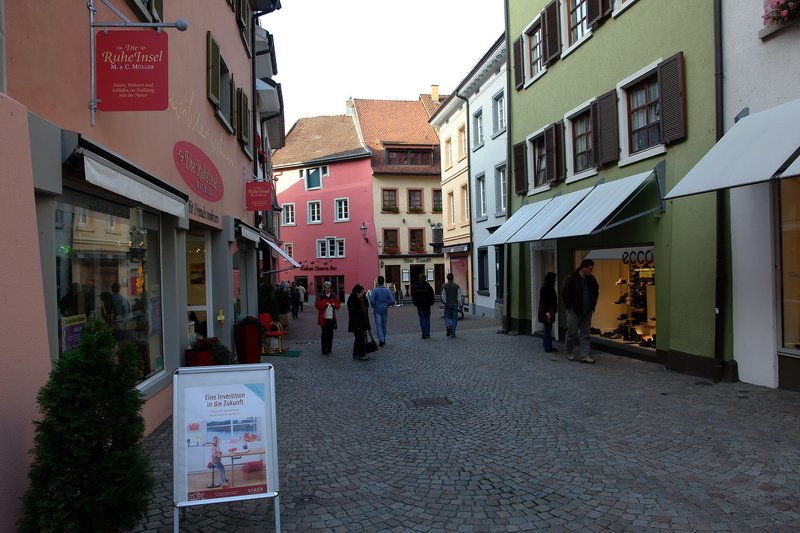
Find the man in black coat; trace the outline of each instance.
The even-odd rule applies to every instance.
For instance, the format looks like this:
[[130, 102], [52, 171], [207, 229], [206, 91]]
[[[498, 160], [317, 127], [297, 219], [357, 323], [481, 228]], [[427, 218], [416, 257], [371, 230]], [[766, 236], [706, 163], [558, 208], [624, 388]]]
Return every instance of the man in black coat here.
[[434, 292], [431, 286], [427, 281], [425, 274], [420, 274], [418, 282], [414, 286], [412, 293], [412, 303], [417, 308], [422, 335], [422, 339], [430, 338], [430, 323], [431, 307], [435, 302]]
[[567, 310], [567, 330], [565, 346], [568, 360], [575, 360], [573, 353], [574, 345], [579, 344], [579, 361], [586, 363], [592, 363], [596, 361], [589, 356], [590, 346], [590, 335], [591, 319], [597, 303], [599, 294], [599, 286], [595, 278], [592, 274], [594, 263], [591, 259], [584, 259], [577, 270], [567, 277], [562, 292], [562, 300]]

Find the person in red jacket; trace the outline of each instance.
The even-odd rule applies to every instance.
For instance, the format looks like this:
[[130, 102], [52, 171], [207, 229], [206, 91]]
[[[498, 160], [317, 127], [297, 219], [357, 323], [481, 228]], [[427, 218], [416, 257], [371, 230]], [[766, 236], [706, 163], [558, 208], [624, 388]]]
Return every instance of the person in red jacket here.
[[340, 308], [341, 304], [339, 297], [332, 291], [332, 287], [330, 281], [324, 281], [322, 292], [316, 295], [315, 306], [318, 311], [318, 323], [321, 327], [321, 350], [324, 355], [330, 354], [332, 350], [333, 334], [333, 330], [337, 328], [336, 321], [336, 310]]

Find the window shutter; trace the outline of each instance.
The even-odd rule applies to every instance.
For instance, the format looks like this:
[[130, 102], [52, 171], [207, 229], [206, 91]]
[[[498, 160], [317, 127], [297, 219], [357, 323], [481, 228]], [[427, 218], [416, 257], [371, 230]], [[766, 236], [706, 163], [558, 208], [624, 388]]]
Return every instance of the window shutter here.
[[590, 27], [603, 22], [607, 16], [613, 11], [612, 0], [588, 0], [587, 5], [587, 25]]
[[220, 52], [218, 43], [214, 40], [210, 31], [207, 34], [207, 98], [217, 107], [219, 107], [220, 101]]
[[528, 185], [526, 159], [526, 142], [517, 143], [513, 148], [514, 173], [515, 187], [515, 192], [518, 194], [525, 194], [528, 189]]
[[153, 17], [154, 21], [163, 22], [163, 0], [149, 0], [149, 11]]
[[556, 61], [559, 58], [561, 50], [561, 41], [559, 27], [559, 9], [558, 0], [554, 0], [544, 8], [544, 14], [542, 22], [543, 40], [545, 46], [544, 55], [544, 63], [549, 64]]
[[658, 81], [660, 94], [661, 114], [660, 126], [662, 143], [668, 144], [685, 138], [687, 133], [686, 122], [686, 108], [683, 52], [679, 52], [658, 65]]
[[513, 44], [514, 63], [514, 72], [515, 86], [516, 90], [520, 90], [524, 83], [524, 72], [525, 66], [523, 62], [523, 46], [524, 36], [520, 36]]
[[563, 128], [563, 122], [558, 122], [545, 127], [544, 136], [546, 159], [545, 179], [547, 183], [555, 181], [563, 180], [565, 176], [564, 153]]
[[249, 144], [250, 124], [250, 119], [249, 98], [243, 89], [238, 89], [238, 120], [237, 118], [238, 126], [238, 137], [242, 144]]
[[238, 104], [236, 96], [237, 92], [233, 76], [231, 74], [230, 85], [230, 105], [229, 114], [227, 117], [228, 121], [232, 128], [232, 132], [235, 136], [237, 133], [237, 110]]
[[612, 90], [600, 96], [592, 105], [591, 110], [592, 119], [593, 155], [593, 162], [597, 167], [618, 161], [619, 157], [619, 137], [618, 118], [617, 97], [616, 90]]

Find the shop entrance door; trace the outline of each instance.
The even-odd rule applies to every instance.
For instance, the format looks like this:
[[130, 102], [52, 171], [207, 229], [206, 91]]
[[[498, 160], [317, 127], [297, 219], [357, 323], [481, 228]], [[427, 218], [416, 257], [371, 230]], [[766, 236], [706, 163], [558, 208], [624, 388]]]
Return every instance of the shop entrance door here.
[[[544, 282], [545, 275], [549, 272], [557, 272], [556, 257], [556, 253], [554, 248], [533, 249], [533, 257], [531, 279], [535, 281], [531, 285], [531, 303], [532, 322], [534, 327], [534, 331], [543, 332], [543, 325], [538, 322], [537, 318], [539, 303], [539, 296], [540, 290]], [[558, 340], [558, 327], [553, 327], [553, 336], [554, 340]], [[559, 277], [556, 280], [556, 291], [558, 294], [559, 281]]]

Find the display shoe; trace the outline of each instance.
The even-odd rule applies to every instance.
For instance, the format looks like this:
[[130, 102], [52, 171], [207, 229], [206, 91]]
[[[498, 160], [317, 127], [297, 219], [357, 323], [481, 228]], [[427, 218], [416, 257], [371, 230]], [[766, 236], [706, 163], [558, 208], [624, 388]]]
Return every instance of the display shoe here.
[[625, 313], [623, 313], [617, 317], [617, 320], [620, 321], [624, 321], [628, 319], [628, 315]]
[[656, 321], [656, 317], [654, 315], [652, 318], [651, 316], [649, 320], [654, 322]]
[[652, 339], [646, 339], [639, 343], [639, 346], [642, 347], [652, 348], [653, 347], [653, 343]]
[[591, 327], [590, 326], [590, 331], [589, 329], [590, 334], [594, 334], [598, 335], [601, 334], [601, 330], [597, 328]]
[[627, 280], [626, 280], [623, 278], [618, 278], [620, 279], [615, 282], [615, 285], [623, 285], [627, 284]]
[[628, 294], [627, 292], [621, 296], [615, 301], [613, 302], [616, 304], [622, 304], [626, 303], [626, 300], [628, 296]]

